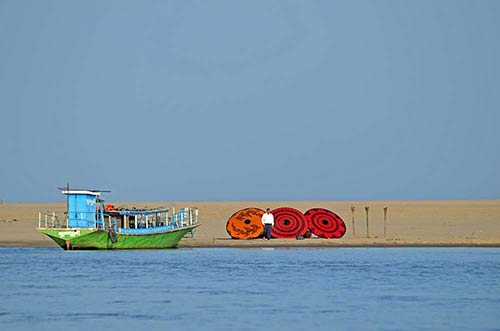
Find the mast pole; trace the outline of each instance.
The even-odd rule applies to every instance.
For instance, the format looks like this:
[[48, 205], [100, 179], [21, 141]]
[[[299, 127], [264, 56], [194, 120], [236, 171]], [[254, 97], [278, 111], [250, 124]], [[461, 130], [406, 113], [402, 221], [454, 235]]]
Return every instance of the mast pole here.
[[70, 218], [69, 211], [69, 187], [70, 185], [68, 181], [66, 189], [67, 193], [66, 194], [67, 198], [66, 215], [66, 226], [68, 229], [69, 225], [69, 216]]

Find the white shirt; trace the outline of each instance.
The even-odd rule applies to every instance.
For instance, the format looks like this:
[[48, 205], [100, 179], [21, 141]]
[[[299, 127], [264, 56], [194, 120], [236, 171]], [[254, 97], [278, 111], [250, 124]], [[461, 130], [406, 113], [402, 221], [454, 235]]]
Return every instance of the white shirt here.
[[272, 224], [274, 227], [274, 216], [270, 213], [264, 213], [264, 215], [262, 217], [262, 223], [265, 224]]

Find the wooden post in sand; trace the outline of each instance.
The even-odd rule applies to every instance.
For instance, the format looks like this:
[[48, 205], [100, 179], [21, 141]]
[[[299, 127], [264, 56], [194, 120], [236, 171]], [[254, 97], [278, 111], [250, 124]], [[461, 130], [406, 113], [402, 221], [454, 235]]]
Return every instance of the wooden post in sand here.
[[369, 233], [369, 215], [368, 217], [369, 211], [369, 207], [367, 206], [365, 207], [366, 217], [366, 226], [367, 238], [370, 238]]
[[384, 208], [384, 238], [388, 237], [387, 236], [387, 212], [388, 208], [386, 205]]
[[351, 206], [352, 221], [353, 237], [357, 236], [355, 234], [355, 215], [354, 217], [355, 211], [355, 207], [353, 206]]

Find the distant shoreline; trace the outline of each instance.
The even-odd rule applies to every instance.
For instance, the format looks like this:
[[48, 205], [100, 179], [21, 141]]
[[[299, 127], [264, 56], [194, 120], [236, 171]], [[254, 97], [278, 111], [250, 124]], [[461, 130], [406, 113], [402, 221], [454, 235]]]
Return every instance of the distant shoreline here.
[[[120, 205], [156, 207], [163, 205], [177, 208], [185, 206], [195, 206], [199, 208], [200, 214], [199, 218], [201, 225], [197, 230], [194, 238], [184, 238], [179, 244], [179, 248], [216, 247], [251, 248], [312, 247], [329, 247], [333, 248], [350, 247], [500, 247], [500, 200], [472, 200], [436, 201], [356, 201], [352, 202], [320, 201], [260, 202], [256, 201], [198, 202], [114, 203]], [[313, 238], [300, 240], [292, 239], [273, 239], [267, 242], [261, 239], [245, 240], [231, 239], [225, 229], [228, 218], [235, 212], [246, 207], [273, 208], [285, 206], [304, 211], [314, 207], [322, 207], [333, 211], [342, 218], [348, 230], [343, 237], [338, 239], [329, 239]], [[0, 247], [57, 247], [53, 241], [36, 231], [39, 210], [65, 210], [65, 202], [44, 204], [14, 204], [6, 203], [0, 204]], [[383, 207], [388, 207], [386, 239], [384, 237]], [[369, 230], [366, 226], [365, 206], [369, 206]], [[354, 230], [351, 210], [351, 206], [355, 206], [354, 223]]]
[[[415, 243], [409, 243], [387, 244], [379, 243], [357, 244], [340, 243], [330, 244], [321, 244], [306, 242], [307, 243], [293, 244], [295, 243], [286, 244], [282, 243], [254, 244], [236, 244], [232, 245], [210, 244], [198, 244], [194, 245], [186, 244], [180, 245], [173, 249], [186, 249], [209, 248], [233, 248], [238, 249], [283, 248], [500, 248], [500, 243]], [[20, 242], [14, 242], [10, 243], [0, 243], [0, 248], [55, 248], [59, 249], [61, 247], [47, 244]]]

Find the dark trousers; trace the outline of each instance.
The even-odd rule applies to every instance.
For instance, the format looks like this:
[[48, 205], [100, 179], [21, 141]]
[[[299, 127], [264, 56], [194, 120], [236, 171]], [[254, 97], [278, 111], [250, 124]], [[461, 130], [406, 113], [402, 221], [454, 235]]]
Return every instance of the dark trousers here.
[[264, 235], [265, 238], [267, 239], [271, 239], [272, 224], [265, 224]]

